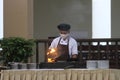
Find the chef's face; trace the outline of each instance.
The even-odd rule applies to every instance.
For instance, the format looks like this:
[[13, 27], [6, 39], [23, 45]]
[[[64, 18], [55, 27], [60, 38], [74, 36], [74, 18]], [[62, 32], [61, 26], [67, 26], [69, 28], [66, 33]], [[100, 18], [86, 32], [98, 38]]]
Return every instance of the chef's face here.
[[70, 31], [64, 31], [60, 30], [60, 32], [59, 30], [60, 34], [66, 34], [64, 35], [69, 34]]
[[60, 36], [64, 39], [66, 39], [69, 35], [69, 31], [61, 31], [60, 29]]

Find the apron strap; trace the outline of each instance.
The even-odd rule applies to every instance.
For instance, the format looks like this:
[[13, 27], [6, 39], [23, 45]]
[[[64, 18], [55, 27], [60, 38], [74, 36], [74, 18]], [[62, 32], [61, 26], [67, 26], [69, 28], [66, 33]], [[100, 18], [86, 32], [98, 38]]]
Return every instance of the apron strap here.
[[[68, 53], [69, 51], [69, 46], [70, 36], [68, 39], [68, 43], [67, 41], [68, 45]], [[59, 41], [58, 42], [59, 45], [62, 38], [60, 37]], [[72, 56], [72, 52], [71, 51], [70, 58]], [[57, 46], [58, 48], [58, 45]]]

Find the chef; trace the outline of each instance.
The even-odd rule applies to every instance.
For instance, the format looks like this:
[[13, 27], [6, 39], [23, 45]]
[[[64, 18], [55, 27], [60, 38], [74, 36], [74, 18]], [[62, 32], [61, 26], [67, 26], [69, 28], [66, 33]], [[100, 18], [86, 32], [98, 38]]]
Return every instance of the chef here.
[[49, 49], [56, 48], [57, 48], [57, 52], [58, 56], [56, 57], [56, 61], [64, 61], [77, 60], [78, 50], [77, 44], [76, 40], [69, 35], [70, 34], [70, 30], [71, 26], [69, 24], [63, 23], [61, 25], [60, 23], [57, 27], [59, 31], [60, 36], [55, 38], [54, 40], [53, 38], [53, 40], [49, 48]]

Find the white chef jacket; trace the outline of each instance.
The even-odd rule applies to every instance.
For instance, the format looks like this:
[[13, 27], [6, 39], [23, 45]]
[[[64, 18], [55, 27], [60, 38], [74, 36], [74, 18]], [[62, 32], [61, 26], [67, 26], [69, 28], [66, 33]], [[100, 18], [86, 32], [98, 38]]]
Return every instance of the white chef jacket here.
[[[74, 38], [70, 37], [69, 38], [69, 54], [71, 58], [71, 55], [76, 54], [78, 54], [78, 47], [77, 42]], [[61, 38], [60, 44], [62, 44], [67, 45], [68, 43], [68, 39], [67, 39], [64, 41], [61, 37], [58, 37], [54, 39], [53, 40], [49, 48], [49, 49], [53, 48], [57, 48], [58, 43], [60, 39]]]

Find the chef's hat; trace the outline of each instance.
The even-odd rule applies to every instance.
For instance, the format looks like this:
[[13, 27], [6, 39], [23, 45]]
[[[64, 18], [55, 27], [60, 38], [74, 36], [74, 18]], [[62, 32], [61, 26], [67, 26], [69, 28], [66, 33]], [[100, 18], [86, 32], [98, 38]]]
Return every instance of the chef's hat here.
[[59, 30], [66, 31], [67, 31], [72, 27], [68, 24], [63, 23], [61, 24], [60, 24], [57, 26]]

